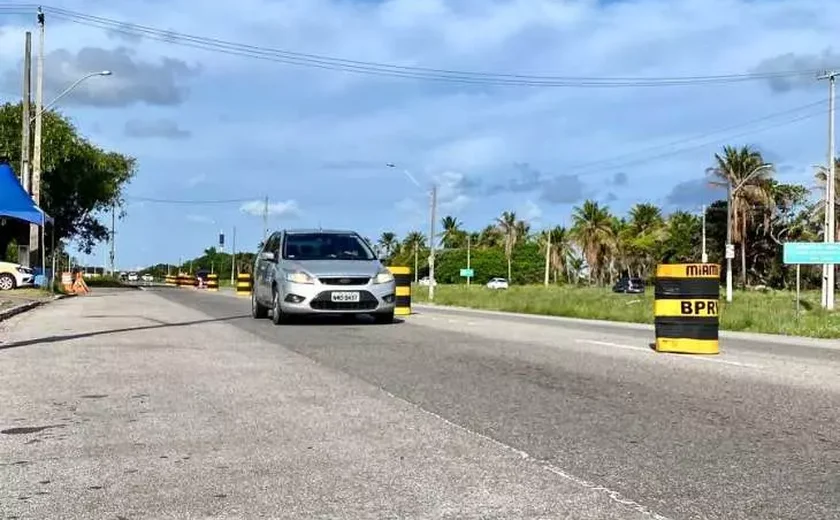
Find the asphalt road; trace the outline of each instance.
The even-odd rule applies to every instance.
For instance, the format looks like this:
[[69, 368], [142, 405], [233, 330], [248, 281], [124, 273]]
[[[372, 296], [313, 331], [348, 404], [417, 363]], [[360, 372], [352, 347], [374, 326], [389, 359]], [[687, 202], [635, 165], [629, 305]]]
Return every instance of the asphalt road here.
[[[840, 348], [782, 345], [753, 340], [724, 340], [722, 356], [714, 358], [659, 355], [649, 350], [650, 332], [629, 328], [604, 327], [466, 312], [424, 309], [422, 313], [390, 327], [331, 320], [277, 327], [267, 321], [241, 320], [231, 324], [382, 389], [397, 397], [460, 426], [514, 448], [567, 473], [613, 491], [668, 518], [774, 519], [779, 518], [840, 518]], [[161, 295], [218, 318], [249, 312], [249, 302], [232, 296], [169, 290]]]
[[[0, 434], [0, 460], [0, 518], [132, 518], [191, 517], [352, 518], [712, 518], [717, 519], [840, 518], [840, 349], [831, 344], [796, 346], [746, 338], [725, 340], [721, 357], [659, 355], [649, 350], [650, 333], [643, 329], [427, 308], [394, 326], [326, 319], [280, 327], [248, 317], [249, 301], [227, 294], [163, 288], [57, 302], [0, 330]], [[25, 428], [56, 425], [37, 433]]]

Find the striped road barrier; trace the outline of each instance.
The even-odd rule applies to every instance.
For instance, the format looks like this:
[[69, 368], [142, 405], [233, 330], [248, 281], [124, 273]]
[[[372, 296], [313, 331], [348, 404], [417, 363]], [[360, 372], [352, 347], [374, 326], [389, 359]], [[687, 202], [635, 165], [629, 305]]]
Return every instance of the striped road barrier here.
[[663, 264], [658, 266], [656, 271], [654, 311], [655, 319], [655, 350], [659, 352], [694, 354], [719, 354], [720, 274], [720, 266], [716, 264]]
[[411, 270], [409, 267], [397, 266], [390, 266], [388, 268], [395, 278], [396, 286], [396, 302], [395, 315], [399, 315], [403, 316], [411, 314]]

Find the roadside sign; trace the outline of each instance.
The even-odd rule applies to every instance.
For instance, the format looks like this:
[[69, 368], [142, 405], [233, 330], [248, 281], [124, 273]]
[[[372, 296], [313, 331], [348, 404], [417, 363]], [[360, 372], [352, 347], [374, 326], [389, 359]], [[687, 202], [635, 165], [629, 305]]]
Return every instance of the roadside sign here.
[[728, 259], [734, 259], [735, 257], [735, 249], [734, 244], [727, 244], [725, 250], [725, 258]]
[[792, 242], [783, 244], [783, 263], [788, 264], [809, 265], [832, 264], [840, 264], [840, 243], [808, 242]]
[[467, 269], [463, 268], [461, 269], [460, 270], [460, 275], [461, 277], [470, 278], [474, 277], [474, 270], [472, 269]]

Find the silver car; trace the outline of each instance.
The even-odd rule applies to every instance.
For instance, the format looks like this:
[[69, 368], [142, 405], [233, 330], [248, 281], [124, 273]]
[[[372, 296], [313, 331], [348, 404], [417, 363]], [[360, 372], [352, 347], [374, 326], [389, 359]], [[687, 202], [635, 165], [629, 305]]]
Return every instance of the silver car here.
[[259, 319], [268, 317], [270, 311], [274, 324], [282, 324], [290, 315], [319, 314], [371, 314], [378, 323], [393, 323], [396, 298], [395, 277], [382, 264], [366, 240], [354, 232], [338, 230], [285, 230], [271, 234], [258, 254], [254, 265], [252, 299], [252, 317]]

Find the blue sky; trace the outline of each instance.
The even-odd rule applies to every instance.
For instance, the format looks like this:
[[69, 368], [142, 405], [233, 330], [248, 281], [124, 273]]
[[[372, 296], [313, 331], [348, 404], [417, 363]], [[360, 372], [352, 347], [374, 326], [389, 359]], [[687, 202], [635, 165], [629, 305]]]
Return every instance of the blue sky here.
[[[823, 107], [799, 108], [826, 98], [827, 84], [809, 78], [653, 88], [558, 88], [453, 84], [363, 75], [265, 61], [131, 37], [48, 17], [46, 98], [91, 70], [112, 69], [114, 76], [90, 80], [59, 106], [92, 141], [139, 158], [139, 173], [126, 192], [127, 216], [118, 224], [117, 261], [123, 269], [195, 256], [216, 242], [220, 228], [251, 248], [263, 237], [260, 199], [270, 197], [270, 227], [299, 226], [350, 227], [375, 238], [383, 231], [428, 230], [428, 197], [399, 171], [406, 168], [423, 184], [435, 181], [440, 187], [440, 215], [453, 214], [473, 229], [485, 226], [503, 211], [512, 210], [538, 228], [568, 223], [572, 207], [588, 197], [604, 202], [618, 213], [641, 201], [694, 211], [714, 198], [703, 185], [704, 170], [723, 144], [753, 144], [778, 165], [781, 180], [812, 184], [812, 165], [825, 161], [827, 116]], [[388, 0], [260, 0], [189, 2], [182, 0], [57, 1], [55, 7], [162, 29], [255, 45], [356, 60], [435, 68], [519, 74], [606, 77], [695, 76], [840, 67], [840, 57], [831, 47], [837, 31], [828, 21], [840, 19], [840, 3], [821, 0], [648, 0], [607, 2], [591, 0]], [[0, 91], [6, 100], [19, 91], [18, 67], [28, 20], [0, 13]], [[140, 199], [243, 201], [223, 204], [165, 204]], [[88, 261], [103, 263], [103, 246]]]

